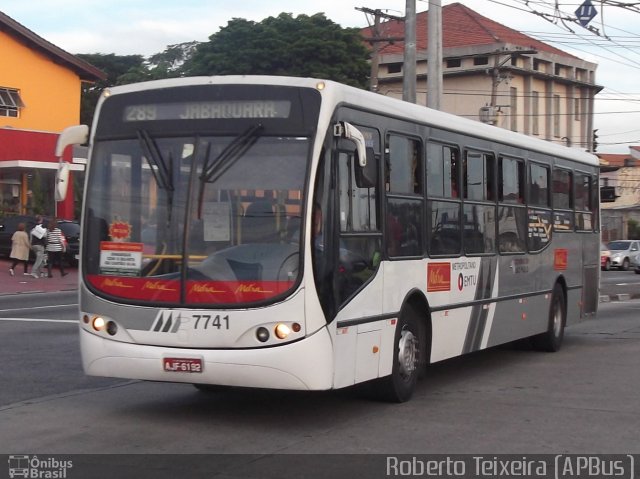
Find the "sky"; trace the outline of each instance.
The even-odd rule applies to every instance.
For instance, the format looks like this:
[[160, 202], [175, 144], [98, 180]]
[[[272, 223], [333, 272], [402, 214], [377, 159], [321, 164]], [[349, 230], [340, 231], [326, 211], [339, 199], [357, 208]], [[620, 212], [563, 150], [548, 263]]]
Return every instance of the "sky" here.
[[[345, 27], [367, 27], [371, 19], [357, 8], [379, 9], [396, 16], [404, 16], [406, 0], [324, 0], [320, 2], [304, 0], [245, 0], [241, 2], [218, 0], [101, 0], [0, 0], [1, 11], [47, 40], [70, 53], [114, 53], [119, 55], [138, 54], [146, 56], [161, 52], [169, 45], [190, 41], [205, 41], [233, 18], [259, 21], [282, 12], [311, 15], [322, 12], [331, 20]], [[605, 87], [596, 97], [594, 127], [598, 129], [598, 151], [606, 153], [628, 153], [630, 145], [640, 145], [640, 13], [609, 5], [602, 6], [600, 0], [592, 0], [599, 14], [588, 24], [606, 36], [594, 34], [574, 23], [550, 22], [530, 10], [553, 16], [555, 0], [458, 0], [463, 4], [485, 16], [543, 41], [585, 60], [597, 63], [596, 83]], [[572, 15], [584, 0], [557, 0], [560, 11]], [[416, 6], [418, 12], [429, 9], [427, 0], [418, 0]], [[440, 0], [443, 6], [454, 2], [450, 0]]]

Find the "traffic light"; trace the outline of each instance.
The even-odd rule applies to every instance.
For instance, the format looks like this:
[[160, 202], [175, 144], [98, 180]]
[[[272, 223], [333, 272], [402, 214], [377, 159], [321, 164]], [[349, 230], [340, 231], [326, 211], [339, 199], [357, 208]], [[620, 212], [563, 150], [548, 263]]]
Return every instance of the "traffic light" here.
[[599, 130], [598, 129], [594, 129], [592, 135], [592, 151], [595, 152], [597, 151], [598, 144], [597, 139], [598, 139], [598, 135], [595, 133]]

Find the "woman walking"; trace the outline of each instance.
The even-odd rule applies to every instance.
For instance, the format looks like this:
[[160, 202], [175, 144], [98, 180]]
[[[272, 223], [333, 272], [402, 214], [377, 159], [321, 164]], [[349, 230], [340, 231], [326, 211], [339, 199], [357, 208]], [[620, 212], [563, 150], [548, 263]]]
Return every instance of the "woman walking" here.
[[28, 275], [28, 263], [30, 248], [31, 247], [28, 235], [25, 230], [26, 226], [25, 223], [19, 223], [16, 231], [12, 237], [12, 249], [9, 257], [13, 260], [9, 272], [12, 277], [15, 273], [14, 269], [18, 263], [22, 262], [24, 266], [24, 275]]
[[53, 218], [49, 223], [47, 231], [47, 239], [46, 250], [48, 254], [48, 261], [47, 265], [49, 278], [53, 278], [52, 271], [52, 265], [57, 262], [62, 277], [66, 276], [63, 265], [63, 257], [62, 253], [64, 252], [63, 233], [57, 225], [57, 221]]

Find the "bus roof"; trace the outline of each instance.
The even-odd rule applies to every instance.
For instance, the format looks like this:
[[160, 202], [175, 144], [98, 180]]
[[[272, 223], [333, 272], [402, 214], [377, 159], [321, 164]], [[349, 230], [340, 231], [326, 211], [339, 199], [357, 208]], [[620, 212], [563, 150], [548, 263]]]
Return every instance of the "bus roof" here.
[[540, 153], [571, 160], [594, 166], [599, 166], [599, 160], [595, 155], [575, 148], [571, 148], [459, 116], [403, 101], [328, 80], [308, 78], [277, 76], [251, 76], [232, 75], [228, 76], [192, 77], [158, 80], [113, 87], [109, 89], [112, 94], [126, 93], [151, 89], [159, 89], [193, 85], [216, 84], [252, 84], [275, 85], [312, 88], [316, 89], [323, 82], [322, 96], [325, 103], [328, 99], [332, 108], [341, 103], [360, 107], [364, 106], [368, 110], [377, 111], [400, 118], [404, 118], [434, 127], [478, 137], [508, 145], [522, 147]]

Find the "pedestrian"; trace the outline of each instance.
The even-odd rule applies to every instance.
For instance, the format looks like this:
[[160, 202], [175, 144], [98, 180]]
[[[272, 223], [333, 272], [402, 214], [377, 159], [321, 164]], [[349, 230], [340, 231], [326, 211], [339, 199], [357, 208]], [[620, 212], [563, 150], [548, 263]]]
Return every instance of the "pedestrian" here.
[[26, 226], [25, 223], [19, 223], [16, 231], [12, 237], [12, 249], [9, 257], [13, 260], [9, 272], [11, 276], [14, 276], [15, 272], [14, 270], [18, 263], [22, 262], [24, 266], [24, 275], [28, 275], [28, 263], [30, 248], [30, 243], [29, 238], [25, 230]]
[[48, 225], [46, 239], [47, 237], [46, 249], [48, 256], [48, 261], [47, 265], [48, 271], [48, 278], [52, 278], [52, 265], [57, 262], [62, 277], [66, 276], [63, 264], [63, 252], [65, 251], [65, 247], [63, 239], [63, 233], [57, 225], [57, 221], [53, 218]]
[[31, 274], [34, 278], [38, 278], [45, 275], [42, 270], [44, 263], [45, 250], [46, 246], [47, 230], [43, 225], [43, 220], [42, 216], [38, 215], [36, 217], [36, 224], [31, 233], [31, 244], [36, 256]]

